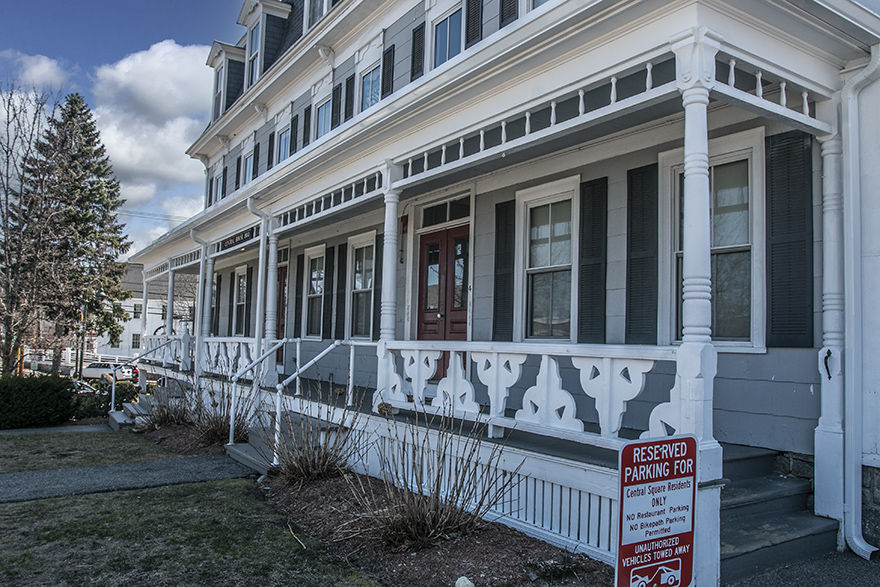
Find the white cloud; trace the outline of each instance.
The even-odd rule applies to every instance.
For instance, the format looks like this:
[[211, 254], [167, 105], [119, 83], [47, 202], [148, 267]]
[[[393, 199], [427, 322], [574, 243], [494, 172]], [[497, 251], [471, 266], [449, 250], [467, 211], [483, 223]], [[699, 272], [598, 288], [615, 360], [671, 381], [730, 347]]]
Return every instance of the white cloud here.
[[59, 89], [67, 82], [69, 75], [57, 60], [41, 55], [28, 55], [11, 49], [0, 52], [0, 57], [16, 65], [15, 77], [18, 85], [24, 88], [51, 89]]
[[213, 73], [204, 63], [210, 49], [206, 46], [181, 46], [169, 39], [153, 45], [147, 50], [129, 55], [117, 62], [97, 67], [94, 78], [94, 114], [116, 176], [120, 181], [122, 195], [127, 201], [122, 219], [128, 223], [127, 231], [133, 243], [130, 253], [138, 251], [179, 223], [166, 217], [189, 217], [201, 210], [205, 181], [204, 166], [184, 153], [207, 126]]
[[143, 118], [148, 118], [159, 124], [165, 121], [182, 117], [200, 117], [205, 113], [209, 104], [213, 74], [211, 69], [204, 64], [210, 48], [206, 46], [181, 46], [172, 40], [166, 40], [151, 46], [148, 50], [128, 55], [117, 63], [100, 66], [96, 72], [97, 81], [93, 90], [97, 101], [102, 104], [111, 103]]

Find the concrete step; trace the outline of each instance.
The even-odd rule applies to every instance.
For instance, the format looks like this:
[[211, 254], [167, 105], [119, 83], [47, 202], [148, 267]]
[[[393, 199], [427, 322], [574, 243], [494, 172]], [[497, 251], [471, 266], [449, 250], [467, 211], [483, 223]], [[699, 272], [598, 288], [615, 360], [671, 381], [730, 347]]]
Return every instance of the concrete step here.
[[721, 514], [722, 526], [729, 520], [754, 514], [766, 514], [805, 511], [812, 485], [809, 480], [777, 475], [731, 480], [722, 488], [721, 499]]
[[138, 417], [148, 417], [151, 413], [151, 408], [140, 402], [134, 403], [123, 403], [123, 412], [129, 417], [134, 419]]
[[761, 513], [729, 519], [722, 523], [721, 540], [721, 581], [723, 585], [735, 582], [782, 563], [824, 555], [835, 550], [837, 542], [838, 522], [818, 517], [804, 511], [769, 516]]
[[226, 454], [238, 462], [253, 469], [263, 475], [274, 469], [271, 463], [271, 456], [264, 456], [264, 452], [255, 448], [249, 444], [242, 443], [236, 444], [226, 444]]
[[722, 445], [723, 451], [723, 475], [726, 479], [735, 480], [753, 477], [763, 477], [772, 474], [778, 452], [766, 449], [726, 443]]
[[135, 420], [131, 418], [123, 411], [110, 412], [108, 423], [112, 430], [118, 430], [126, 428], [130, 428], [135, 424]]

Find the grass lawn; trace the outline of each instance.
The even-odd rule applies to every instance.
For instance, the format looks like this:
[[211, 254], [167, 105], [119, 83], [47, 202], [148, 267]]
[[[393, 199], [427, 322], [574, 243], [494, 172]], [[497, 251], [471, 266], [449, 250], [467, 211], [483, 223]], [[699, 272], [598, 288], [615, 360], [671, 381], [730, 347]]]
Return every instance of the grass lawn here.
[[118, 432], [77, 432], [7, 435], [0, 435], [0, 474], [16, 472], [151, 461], [170, 458], [178, 456], [148, 441], [141, 436], [125, 431]]
[[231, 480], [117, 492], [0, 505], [0, 584], [22, 586], [53, 585], [143, 585], [147, 586], [210, 585], [289, 585], [294, 586], [377, 585], [356, 571], [326, 563], [317, 555], [318, 547], [288, 525], [285, 516], [267, 502], [251, 480]]

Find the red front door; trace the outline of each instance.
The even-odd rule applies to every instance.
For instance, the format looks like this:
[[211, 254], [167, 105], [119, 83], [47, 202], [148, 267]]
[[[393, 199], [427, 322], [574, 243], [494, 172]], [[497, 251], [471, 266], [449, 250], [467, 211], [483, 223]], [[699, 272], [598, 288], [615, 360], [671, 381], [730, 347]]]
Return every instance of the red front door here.
[[[469, 273], [469, 226], [461, 226], [422, 235], [420, 241], [418, 328], [418, 340], [467, 340]], [[442, 377], [445, 373], [448, 357], [444, 357], [435, 376]]]

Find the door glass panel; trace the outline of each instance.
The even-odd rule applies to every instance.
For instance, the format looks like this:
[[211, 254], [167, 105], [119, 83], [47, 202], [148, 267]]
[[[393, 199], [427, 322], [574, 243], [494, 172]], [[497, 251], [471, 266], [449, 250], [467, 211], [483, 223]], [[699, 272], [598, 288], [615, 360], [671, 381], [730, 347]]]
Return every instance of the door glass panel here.
[[440, 294], [439, 285], [440, 255], [440, 243], [429, 244], [426, 250], [426, 276], [425, 299], [425, 309], [430, 310], [435, 310], [439, 308], [439, 298]]
[[468, 273], [468, 247], [469, 243], [468, 239], [457, 239], [454, 244], [454, 271], [453, 294], [453, 308], [462, 309], [467, 307]]

